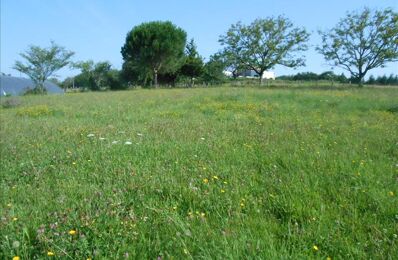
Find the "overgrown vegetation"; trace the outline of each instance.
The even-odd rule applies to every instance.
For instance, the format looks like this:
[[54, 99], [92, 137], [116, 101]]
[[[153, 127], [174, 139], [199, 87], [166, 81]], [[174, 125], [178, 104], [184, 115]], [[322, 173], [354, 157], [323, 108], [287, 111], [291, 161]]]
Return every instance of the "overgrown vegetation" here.
[[[16, 255], [24, 259], [53, 257], [69, 259], [109, 259], [204, 258], [226, 259], [230, 258], [293, 259], [392, 259], [398, 255], [398, 183], [398, 114], [390, 110], [397, 106], [398, 92], [394, 89], [338, 89], [324, 90], [248, 88], [199, 88], [195, 89], [168, 89], [124, 91], [120, 92], [68, 94], [63, 96], [24, 96], [22, 108], [0, 109], [0, 217], [0, 259], [10, 259]], [[46, 113], [30, 117], [30, 111], [63, 111], [63, 114]]]

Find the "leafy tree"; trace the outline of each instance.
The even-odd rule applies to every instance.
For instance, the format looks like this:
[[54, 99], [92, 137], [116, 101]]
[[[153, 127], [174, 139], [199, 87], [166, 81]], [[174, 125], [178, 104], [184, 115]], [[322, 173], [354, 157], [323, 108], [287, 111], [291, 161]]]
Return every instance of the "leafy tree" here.
[[26, 62], [16, 61], [14, 68], [18, 71], [25, 74], [31, 78], [35, 85], [34, 91], [37, 93], [45, 93], [44, 83], [49, 77], [53, 76], [55, 72], [66, 66], [70, 63], [70, 59], [75, 53], [70, 51], [65, 50], [65, 48], [58, 45], [51, 41], [51, 46], [46, 48], [41, 48], [41, 47], [32, 45], [25, 53], [21, 53], [20, 56], [26, 60]]
[[194, 77], [198, 77], [202, 74], [204, 65], [202, 57], [198, 54], [196, 47], [196, 46], [193, 39], [191, 39], [191, 41], [187, 44], [185, 54], [186, 56], [184, 64], [181, 68], [181, 74], [190, 78], [190, 86], [192, 87], [194, 84]]
[[158, 21], [152, 22], [144, 23], [135, 27], [127, 34], [126, 41], [121, 51], [125, 64], [123, 67], [131, 71], [134, 71], [145, 75], [144, 78], [148, 76], [148, 72], [150, 72], [155, 86], [158, 86], [158, 75], [162, 73], [173, 72], [180, 68], [182, 59], [184, 54], [184, 48], [186, 44], [186, 32], [176, 26], [170, 22], [165, 22]]
[[305, 29], [294, 27], [290, 20], [282, 16], [275, 18], [257, 19], [247, 26], [239, 22], [231, 27], [226, 34], [220, 37], [219, 41], [224, 47], [223, 51], [248, 69], [254, 70], [259, 76], [260, 84], [262, 83], [262, 78], [264, 71], [271, 69], [276, 65], [281, 65], [293, 68], [299, 66], [304, 65], [304, 61], [303, 57], [295, 57], [293, 54], [299, 51], [303, 51], [307, 49], [306, 41], [308, 40], [309, 36]]
[[203, 71], [202, 80], [207, 84], [218, 84], [224, 82], [225, 78], [225, 76], [223, 73], [224, 67], [225, 69], [225, 64], [221, 55], [220, 54], [216, 54], [211, 56], [209, 60], [205, 65]]
[[116, 70], [112, 69], [112, 65], [107, 61], [95, 63], [91, 60], [79, 62], [73, 64], [73, 67], [77, 68], [81, 70], [81, 74], [75, 77], [75, 81], [76, 85], [81, 86], [87, 87], [91, 90], [96, 90], [109, 89], [121, 89], [125, 86], [121, 84], [119, 72]]
[[350, 72], [353, 79], [361, 85], [366, 74], [370, 70], [379, 67], [384, 67], [387, 62], [393, 62], [398, 60], [398, 14], [390, 9], [386, 9], [382, 11], [374, 11], [366, 8], [360, 12], [356, 12], [348, 13], [346, 17], [340, 20], [338, 24], [330, 30], [325, 32], [320, 32], [322, 39], [322, 45], [317, 47], [317, 49], [331, 65], [340, 67]]
[[372, 75], [371, 75], [368, 80], [367, 83], [368, 84], [372, 85], [376, 83], [376, 80], [374, 76]]

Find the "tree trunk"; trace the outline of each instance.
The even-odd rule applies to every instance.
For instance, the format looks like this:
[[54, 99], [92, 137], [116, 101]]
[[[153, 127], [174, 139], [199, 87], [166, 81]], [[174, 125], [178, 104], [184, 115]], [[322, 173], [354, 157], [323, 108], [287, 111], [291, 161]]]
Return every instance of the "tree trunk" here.
[[262, 85], [263, 81], [263, 72], [259, 73], [259, 84]]
[[156, 69], [154, 69], [154, 85], [156, 89], [158, 86], [158, 70]]

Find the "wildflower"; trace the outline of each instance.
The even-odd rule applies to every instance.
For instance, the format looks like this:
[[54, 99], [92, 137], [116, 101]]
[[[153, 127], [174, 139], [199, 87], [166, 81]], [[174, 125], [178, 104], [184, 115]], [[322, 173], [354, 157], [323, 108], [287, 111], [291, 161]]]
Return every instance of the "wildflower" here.
[[391, 190], [388, 194], [390, 195], [388, 196], [394, 196], [394, 192], [392, 191]]
[[74, 235], [76, 235], [77, 231], [72, 229], [72, 231], [71, 229], [68, 233], [73, 236]]
[[112, 141], [112, 144], [116, 144], [120, 141]]
[[137, 136], [143, 136], [143, 134], [141, 133], [137, 133]]
[[214, 180], [218, 180], [219, 179], [218, 176], [214, 176], [212, 177]]
[[312, 247], [314, 251], [318, 251], [319, 249], [316, 245], [312, 245], [314, 246]]
[[127, 141], [123, 144], [127, 145], [131, 145], [133, 143], [131, 141]]
[[76, 165], [76, 162], [72, 162], [73, 165]]
[[332, 260], [332, 258], [328, 256], [326, 259], [327, 260]]
[[86, 136], [88, 137], [94, 137], [95, 135], [91, 133]]
[[201, 212], [203, 213], [200, 213], [200, 215], [203, 219], [205, 217], [205, 213]]
[[20, 260], [20, 257], [19, 256], [15, 256], [11, 259], [14, 260]]
[[204, 178], [203, 181], [203, 183], [207, 184], [209, 181], [207, 178]]
[[17, 221], [19, 219], [17, 217], [13, 217], [12, 219], [13, 221]]
[[205, 138], [203, 137], [199, 138], [202, 140], [205, 140]]
[[177, 210], [177, 206], [173, 206], [173, 210]]
[[55, 255], [54, 252], [50, 251], [48, 251], [47, 254], [49, 256], [54, 256]]
[[227, 181], [222, 182], [225, 184], [228, 184]]
[[13, 204], [9, 203], [8, 202], [7, 207], [11, 207], [12, 205]]
[[220, 192], [222, 193], [225, 193], [225, 190], [223, 189], [222, 188]]
[[100, 136], [99, 140], [105, 140], [105, 138], [101, 137]]
[[240, 205], [242, 208], [246, 205], [242, 202], [241, 201]]
[[183, 250], [185, 254], [188, 254], [189, 253], [187, 249], [185, 249]]

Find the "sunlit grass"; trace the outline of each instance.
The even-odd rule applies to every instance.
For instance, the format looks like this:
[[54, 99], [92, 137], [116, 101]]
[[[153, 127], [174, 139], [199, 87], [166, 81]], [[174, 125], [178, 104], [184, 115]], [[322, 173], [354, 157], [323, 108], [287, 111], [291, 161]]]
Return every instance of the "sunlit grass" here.
[[393, 259], [398, 253], [398, 114], [388, 109], [397, 106], [398, 91], [394, 89], [304, 90], [241, 88], [210, 88], [203, 89], [141, 90], [117, 92], [69, 94], [62, 96], [22, 97], [20, 107], [1, 109], [0, 222], [0, 258], [10, 259], [16, 255], [24, 259], [55, 257], [76, 259], [129, 258], [252, 258], [274, 259], [279, 258], [374, 258]]

